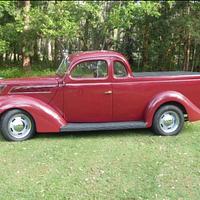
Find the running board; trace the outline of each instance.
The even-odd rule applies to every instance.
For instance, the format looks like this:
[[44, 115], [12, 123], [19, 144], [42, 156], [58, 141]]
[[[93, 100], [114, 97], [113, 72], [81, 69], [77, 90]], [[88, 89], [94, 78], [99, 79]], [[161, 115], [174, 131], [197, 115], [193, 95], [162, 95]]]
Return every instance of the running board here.
[[99, 123], [69, 123], [66, 125], [62, 127], [61, 127], [60, 131], [63, 132], [68, 132], [85, 131], [92, 131], [109, 130], [116, 130], [129, 129], [133, 129], [146, 128], [146, 123], [142, 121], [133, 121], [131, 122], [117, 122]]

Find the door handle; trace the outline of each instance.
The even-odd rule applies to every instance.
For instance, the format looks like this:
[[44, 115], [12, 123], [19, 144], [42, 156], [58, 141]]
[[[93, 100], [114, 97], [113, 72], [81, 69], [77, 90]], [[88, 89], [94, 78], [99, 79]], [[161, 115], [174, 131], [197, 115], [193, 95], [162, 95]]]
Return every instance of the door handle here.
[[113, 93], [112, 92], [110, 89], [109, 91], [105, 91], [104, 94], [108, 95]]

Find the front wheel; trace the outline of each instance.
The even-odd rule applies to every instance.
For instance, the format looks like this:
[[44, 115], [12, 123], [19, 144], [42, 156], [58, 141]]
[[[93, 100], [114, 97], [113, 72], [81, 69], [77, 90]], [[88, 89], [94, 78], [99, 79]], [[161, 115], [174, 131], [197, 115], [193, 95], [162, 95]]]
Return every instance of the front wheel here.
[[15, 109], [13, 110], [11, 110], [3, 114], [1, 118], [1, 122], [0, 126], [1, 132], [5, 139], [11, 141], [21, 141], [26, 140], [30, 138], [34, 135], [35, 131], [35, 125], [33, 120], [31, 116], [27, 113], [21, 110]]
[[152, 127], [155, 133], [162, 135], [167, 136], [177, 135], [182, 130], [184, 123], [184, 115], [181, 109], [180, 110], [177, 106], [171, 105], [164, 105], [166, 106], [162, 106], [155, 114]]

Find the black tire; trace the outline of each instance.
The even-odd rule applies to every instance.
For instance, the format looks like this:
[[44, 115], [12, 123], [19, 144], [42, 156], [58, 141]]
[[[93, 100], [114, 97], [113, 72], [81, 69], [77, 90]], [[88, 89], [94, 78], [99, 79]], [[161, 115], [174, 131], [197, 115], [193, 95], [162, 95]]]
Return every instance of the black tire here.
[[[3, 137], [7, 140], [10, 141], [23, 141], [31, 138], [35, 133], [35, 124], [33, 119], [27, 112], [17, 109], [13, 109], [3, 114], [1, 118], [0, 129], [1, 132]], [[14, 130], [20, 127], [14, 126], [14, 123], [18, 124], [19, 126], [21, 125], [23, 128], [23, 130]], [[12, 123], [13, 126], [11, 126]], [[21, 133], [24, 132], [24, 134]], [[19, 124], [20, 122], [21, 124]], [[27, 123], [24, 123], [25, 122]]]
[[[157, 134], [165, 136], [171, 136], [179, 134], [183, 127], [184, 123], [184, 115], [181, 109], [176, 106], [172, 105], [165, 105], [158, 109], [154, 116], [152, 127], [153, 131]], [[172, 122], [174, 122], [174, 125], [175, 123], [176, 120], [176, 125], [175, 124], [174, 126], [174, 129], [171, 128], [171, 133], [169, 129], [167, 128], [171, 126], [169, 125], [163, 127], [163, 123], [161, 120], [168, 114], [170, 117], [170, 113], [171, 111], [171, 116], [173, 112], [173, 119], [177, 119]], [[164, 123], [167, 123], [167, 121], [164, 121]], [[170, 123], [172, 123], [171, 120]]]

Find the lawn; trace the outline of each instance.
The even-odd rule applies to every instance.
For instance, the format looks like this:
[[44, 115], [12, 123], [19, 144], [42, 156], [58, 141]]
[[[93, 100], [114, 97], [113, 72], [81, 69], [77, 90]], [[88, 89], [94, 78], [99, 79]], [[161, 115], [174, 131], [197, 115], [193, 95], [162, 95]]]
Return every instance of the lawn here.
[[45, 67], [34, 65], [32, 67], [32, 71], [30, 72], [24, 72], [22, 66], [14, 65], [15, 66], [7, 65], [9, 66], [5, 65], [4, 66], [0, 66], [0, 78], [15, 78], [22, 77], [39, 76], [54, 75], [56, 70], [56, 68], [52, 67]]
[[[200, 123], [189, 124], [187, 123], [182, 133], [175, 137], [167, 137], [155, 136], [148, 130], [108, 131], [100, 132], [65, 134], [44, 134], [38, 135], [31, 140], [19, 143], [7, 142], [0, 136], [0, 199], [6, 200], [41, 199], [58, 199], [88, 200], [92, 199], [107, 200], [138, 200], [143, 199], [156, 200], [200, 200]], [[42, 68], [34, 67], [31, 73], [24, 74], [20, 67], [5, 67], [0, 70], [0, 77], [6, 77], [34, 76], [54, 74], [55, 69], [51, 68]]]
[[155, 136], [148, 130], [110, 131], [103, 132], [54, 134], [46, 134], [38, 135], [34, 138], [28, 141], [15, 143], [5, 141], [0, 136], [0, 199], [6, 200], [15, 199], [70, 199], [77, 200], [81, 199], [86, 200], [92, 199], [107, 200], [138, 200], [142, 199], [157, 200], [178, 200], [200, 200], [200, 123], [194, 124], [187, 124], [180, 135], [173, 137], [167, 137]]

